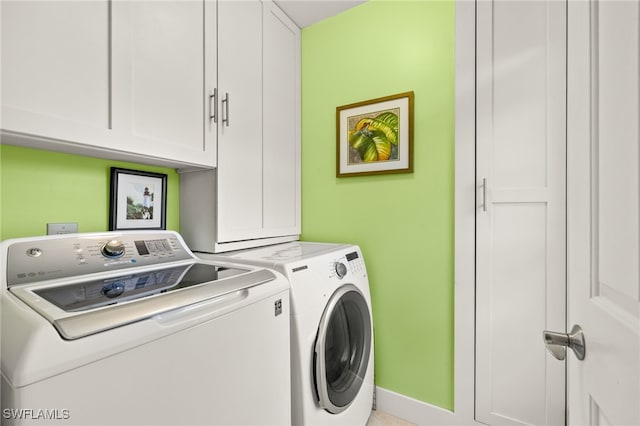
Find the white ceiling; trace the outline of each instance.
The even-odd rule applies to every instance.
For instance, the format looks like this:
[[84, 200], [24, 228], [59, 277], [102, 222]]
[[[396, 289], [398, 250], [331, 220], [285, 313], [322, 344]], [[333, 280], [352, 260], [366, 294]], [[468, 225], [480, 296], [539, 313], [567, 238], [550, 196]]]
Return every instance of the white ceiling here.
[[301, 29], [322, 20], [336, 15], [346, 10], [365, 2], [367, 0], [273, 0]]

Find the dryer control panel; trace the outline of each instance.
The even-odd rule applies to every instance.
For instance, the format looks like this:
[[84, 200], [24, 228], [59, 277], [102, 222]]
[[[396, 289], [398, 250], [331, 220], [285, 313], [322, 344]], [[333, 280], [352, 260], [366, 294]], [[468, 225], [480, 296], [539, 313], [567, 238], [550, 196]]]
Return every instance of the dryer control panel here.
[[114, 232], [98, 234], [71, 234], [30, 239], [12, 243], [10, 240], [3, 242], [3, 250], [6, 250], [7, 286], [11, 286], [61, 278], [65, 278], [94, 273], [193, 259], [194, 257], [178, 234], [170, 231], [147, 232]]
[[330, 278], [336, 277], [342, 280], [350, 270], [351, 273], [358, 274], [365, 273], [365, 266], [362, 258], [358, 251], [354, 251], [348, 253], [332, 262], [330, 266]]

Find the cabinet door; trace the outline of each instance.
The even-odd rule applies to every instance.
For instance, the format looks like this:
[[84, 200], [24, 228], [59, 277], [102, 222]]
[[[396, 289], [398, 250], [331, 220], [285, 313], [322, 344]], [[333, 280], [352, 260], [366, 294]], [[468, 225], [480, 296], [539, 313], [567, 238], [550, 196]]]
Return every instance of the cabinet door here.
[[264, 226], [263, 237], [300, 234], [300, 39], [300, 30], [282, 11], [269, 1], [263, 3], [263, 121], [263, 220]]
[[99, 140], [105, 137], [110, 124], [110, 85], [109, 62], [110, 55], [109, 34], [110, 30], [109, 1], [95, 1], [86, 2], [74, 1], [1, 1], [2, 125], [3, 130], [13, 133], [32, 135], [45, 135], [55, 139], [78, 141], [93, 135]]
[[219, 161], [217, 173], [218, 203], [218, 242], [226, 242], [256, 238], [262, 229], [262, 68], [262, 3], [258, 0], [241, 1], [229, 0], [219, 0], [218, 5], [218, 82], [219, 108], [218, 131], [218, 153]]
[[215, 129], [210, 129], [207, 107], [209, 90], [213, 90], [215, 79], [215, 69], [205, 69], [205, 51], [215, 49], [215, 3], [206, 1], [178, 0], [160, 1], [144, 1], [132, 0], [113, 2], [113, 128], [122, 138], [114, 138], [113, 147], [124, 150], [132, 150], [146, 155], [211, 166], [215, 166]]

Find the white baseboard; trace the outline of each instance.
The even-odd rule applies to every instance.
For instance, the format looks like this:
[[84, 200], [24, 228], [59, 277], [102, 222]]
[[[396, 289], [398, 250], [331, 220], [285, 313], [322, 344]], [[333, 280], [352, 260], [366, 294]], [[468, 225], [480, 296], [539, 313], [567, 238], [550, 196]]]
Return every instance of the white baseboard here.
[[470, 425], [479, 425], [471, 418], [466, 418], [453, 412], [412, 398], [380, 387], [376, 387], [376, 409], [384, 412], [396, 417], [421, 426], [447, 426]]
[[455, 424], [455, 414], [447, 410], [412, 398], [380, 387], [376, 387], [376, 409], [418, 425], [446, 425]]

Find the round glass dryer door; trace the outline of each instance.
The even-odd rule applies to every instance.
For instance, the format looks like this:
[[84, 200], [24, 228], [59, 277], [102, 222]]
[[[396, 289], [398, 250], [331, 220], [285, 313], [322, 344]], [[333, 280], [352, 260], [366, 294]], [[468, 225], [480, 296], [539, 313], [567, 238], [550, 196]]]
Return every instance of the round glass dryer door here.
[[367, 370], [372, 341], [371, 324], [371, 317], [366, 301], [360, 291], [353, 284], [348, 284], [339, 288], [331, 297], [322, 316], [316, 339], [314, 362], [314, 372], [317, 394], [320, 406], [331, 413], [337, 414], [345, 410], [353, 401], [360, 390]]

